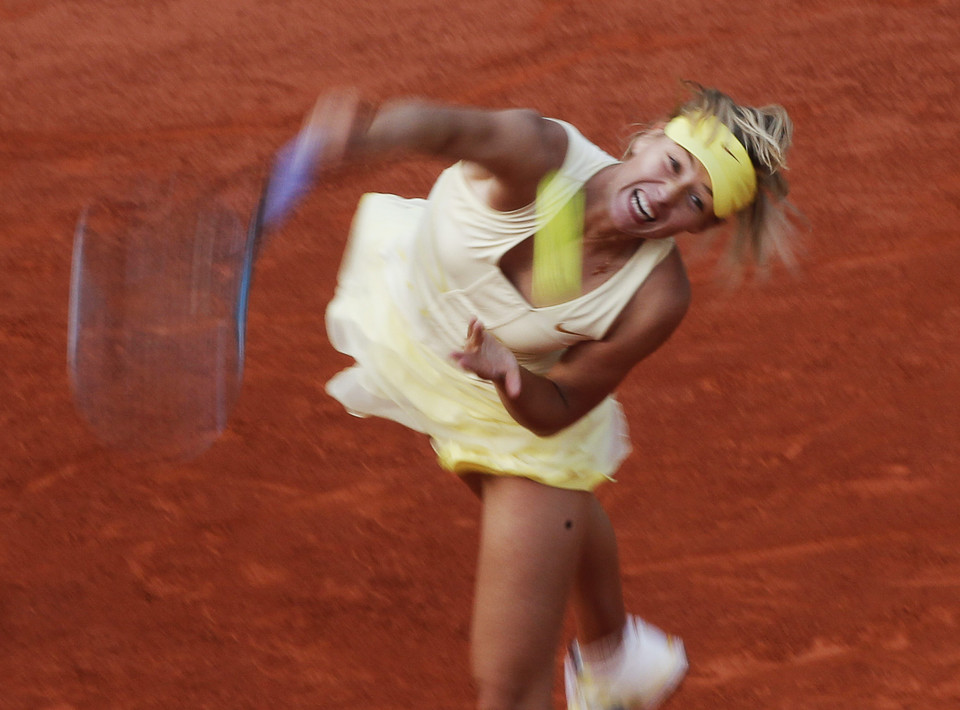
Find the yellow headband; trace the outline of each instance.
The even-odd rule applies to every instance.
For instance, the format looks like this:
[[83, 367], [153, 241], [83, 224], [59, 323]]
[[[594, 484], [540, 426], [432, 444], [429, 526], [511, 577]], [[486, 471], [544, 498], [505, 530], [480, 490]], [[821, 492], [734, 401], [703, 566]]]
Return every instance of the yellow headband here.
[[664, 128], [666, 135], [695, 156], [705, 167], [711, 179], [713, 196], [714, 214], [722, 219], [750, 204], [756, 195], [757, 187], [755, 171], [745, 148], [729, 129], [714, 116], [695, 113], [691, 115], [681, 115], [671, 120]]

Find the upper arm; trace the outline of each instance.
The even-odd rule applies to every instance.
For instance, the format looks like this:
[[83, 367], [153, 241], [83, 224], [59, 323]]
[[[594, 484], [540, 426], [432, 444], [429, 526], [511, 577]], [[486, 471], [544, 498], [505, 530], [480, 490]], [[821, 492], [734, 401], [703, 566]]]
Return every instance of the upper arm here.
[[589, 412], [616, 388], [634, 366], [659, 348], [675, 330], [687, 312], [691, 298], [690, 286], [679, 254], [675, 247], [653, 271], [633, 297], [603, 340], [582, 343], [570, 348], [546, 376], [554, 382], [567, 404], [572, 422]]

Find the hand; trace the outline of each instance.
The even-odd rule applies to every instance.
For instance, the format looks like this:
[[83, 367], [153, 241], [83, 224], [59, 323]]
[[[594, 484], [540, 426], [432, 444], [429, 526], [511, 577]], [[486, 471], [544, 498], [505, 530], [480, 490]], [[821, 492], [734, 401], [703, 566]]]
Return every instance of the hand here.
[[264, 215], [265, 226], [272, 228], [280, 224], [312, 187], [318, 169], [329, 170], [340, 164], [344, 159], [361, 112], [361, 102], [357, 93], [351, 90], [341, 90], [321, 97], [305, 120], [300, 132], [277, 152], [269, 180]]
[[520, 367], [514, 354], [487, 331], [477, 319], [473, 318], [470, 323], [463, 351], [454, 352], [450, 355], [462, 368], [488, 380], [501, 383], [509, 398], [514, 399], [520, 394], [521, 386]]
[[319, 142], [323, 153], [322, 160], [324, 168], [330, 168], [338, 165], [344, 160], [351, 142], [356, 137], [359, 130], [367, 128], [364, 124], [371, 119], [369, 107], [362, 101], [358, 92], [353, 89], [340, 89], [321, 96], [317, 101], [304, 123], [300, 135], [307, 145], [311, 147]]

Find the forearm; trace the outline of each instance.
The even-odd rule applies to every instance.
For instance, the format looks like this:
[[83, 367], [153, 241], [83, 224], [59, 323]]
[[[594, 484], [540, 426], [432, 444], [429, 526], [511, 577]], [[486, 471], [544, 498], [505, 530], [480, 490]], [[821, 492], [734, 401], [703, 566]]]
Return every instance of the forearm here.
[[519, 394], [512, 398], [507, 391], [502, 377], [492, 380], [507, 411], [517, 422], [539, 436], [550, 436], [573, 424], [588, 411], [570, 401], [563, 388], [549, 377], [538, 375], [522, 367], [520, 371], [521, 385]]
[[496, 110], [448, 105], [412, 98], [391, 101], [376, 109], [367, 109], [359, 113], [348, 146], [348, 156], [359, 158], [380, 158], [394, 153], [407, 154], [411, 153], [440, 158], [453, 162], [463, 160], [481, 166], [513, 189], [523, 192], [531, 185], [535, 185], [548, 170], [556, 168], [562, 161], [566, 149], [565, 134], [531, 110], [521, 109]]
[[394, 100], [376, 109], [369, 109], [361, 113], [349, 146], [350, 152], [358, 157], [376, 157], [400, 151], [457, 159], [470, 156], [471, 151], [485, 139], [482, 116], [487, 113], [476, 109], [465, 109], [440, 105], [417, 99]]
[[[562, 361], [556, 364], [544, 375], [538, 375], [521, 366], [514, 354], [486, 329], [478, 319], [473, 318], [469, 324], [463, 349], [451, 353], [451, 357], [463, 368], [494, 384], [505, 409], [518, 423], [540, 436], [550, 436], [573, 424], [591, 409], [615, 386], [617, 379], [598, 377], [594, 367], [587, 371]], [[606, 367], [602, 372], [611, 373], [616, 368]]]

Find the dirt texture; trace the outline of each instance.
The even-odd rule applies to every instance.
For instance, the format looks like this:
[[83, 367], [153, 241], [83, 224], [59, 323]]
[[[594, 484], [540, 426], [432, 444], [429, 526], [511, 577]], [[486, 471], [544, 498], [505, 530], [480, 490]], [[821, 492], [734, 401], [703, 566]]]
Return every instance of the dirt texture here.
[[656, 120], [674, 106], [683, 77], [722, 87], [745, 102], [787, 105], [798, 127], [791, 162], [792, 197], [808, 218], [800, 269], [727, 292], [714, 280], [713, 251], [683, 238], [694, 288], [692, 312], [669, 343], [635, 370], [621, 391], [636, 449], [614, 483], [599, 491], [619, 531], [628, 607], [686, 639], [692, 671], [669, 707], [690, 710], [945, 710], [960, 707], [960, 373], [959, 237], [960, 7], [955, 0], [527, 1], [340, 0], [153, 0], [0, 0], [0, 591], [0, 709], [85, 710], [340, 708], [472, 708], [467, 650], [478, 507], [465, 486], [436, 467], [427, 442], [391, 423], [351, 419], [322, 389], [327, 378], [347, 363], [327, 343], [323, 319], [352, 212], [363, 191], [424, 195], [441, 165], [418, 160], [344, 172], [315, 191], [263, 254], [252, 297], [245, 383], [227, 431], [205, 454], [187, 463], [134, 463], [107, 450], [87, 431], [73, 407], [65, 363], [73, 224], [84, 204], [175, 173], [220, 179], [255, 174], [296, 128], [317, 94], [333, 86], [356, 85], [373, 99], [406, 94], [498, 107], [525, 106], [570, 121], [607, 150], [618, 153], [634, 122]]

